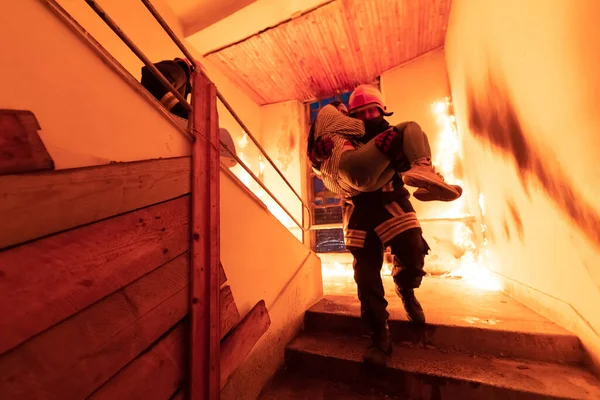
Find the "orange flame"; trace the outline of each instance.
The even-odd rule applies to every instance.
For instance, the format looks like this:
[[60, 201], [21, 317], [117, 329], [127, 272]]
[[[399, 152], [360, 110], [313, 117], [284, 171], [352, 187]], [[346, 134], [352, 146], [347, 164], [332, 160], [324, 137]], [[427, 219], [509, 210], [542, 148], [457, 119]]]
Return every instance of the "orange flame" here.
[[343, 263], [335, 261], [331, 263], [322, 262], [322, 275], [324, 278], [331, 277], [339, 277], [346, 276], [348, 277], [353, 276], [353, 271], [352, 264], [348, 263]]
[[[439, 101], [433, 104], [432, 109], [441, 128], [440, 138], [436, 154], [438, 161], [433, 163], [449, 183], [461, 185], [463, 189], [463, 194], [460, 199], [454, 202], [453, 206], [444, 217], [458, 217], [469, 216], [466, 200], [468, 193], [464, 182], [455, 177], [454, 172], [456, 163], [460, 158], [460, 139], [456, 125], [455, 116], [451, 114], [452, 103], [449, 97], [443, 101]], [[463, 279], [473, 286], [481, 289], [494, 291], [502, 290], [501, 280], [487, 267], [486, 259], [488, 252], [486, 247], [488, 242], [485, 236], [485, 224], [480, 225], [484, 235], [483, 244], [484, 249], [477, 249], [473, 239], [474, 233], [471, 226], [461, 222], [455, 229], [452, 242], [465, 251], [461, 257], [459, 266], [451, 272], [442, 276], [447, 277], [458, 277]], [[480, 192], [478, 199], [481, 218], [485, 215], [484, 202], [484, 196]]]

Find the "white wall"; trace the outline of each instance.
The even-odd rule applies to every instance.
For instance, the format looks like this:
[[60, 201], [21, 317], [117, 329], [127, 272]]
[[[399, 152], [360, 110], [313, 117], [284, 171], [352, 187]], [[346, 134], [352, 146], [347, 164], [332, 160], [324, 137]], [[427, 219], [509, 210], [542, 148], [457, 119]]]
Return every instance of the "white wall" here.
[[300, 330], [305, 311], [322, 297], [321, 263], [319, 258], [301, 243], [264, 208], [258, 199], [248, 195], [245, 187], [227, 174], [221, 173], [221, 259], [236, 303], [241, 315], [245, 315], [259, 300], [264, 299], [271, 319], [271, 325], [267, 333], [261, 338], [248, 357], [233, 375], [222, 393], [222, 399], [255, 400], [262, 388], [283, 364], [285, 347]]
[[578, 334], [600, 370], [600, 313], [600, 179], [596, 165], [600, 150], [600, 115], [597, 110], [600, 99], [600, 81], [598, 73], [600, 62], [600, 26], [597, 21], [600, 10], [600, 3], [592, 1], [546, 1], [490, 0], [482, 2], [453, 0], [446, 41], [448, 68], [459, 128], [463, 141], [466, 179], [474, 184], [485, 197], [485, 215], [480, 219], [487, 225], [490, 251], [496, 261], [492, 267], [506, 279], [508, 292], [527, 305]]
[[[238, 87], [208, 61], [202, 59], [188, 43], [187, 47], [203, 66], [209, 76], [254, 137], [266, 146], [267, 153], [283, 168], [287, 178], [293, 181], [296, 188], [300, 193], [298, 149], [297, 142], [293, 148], [289, 138], [299, 138], [296, 120], [301, 119], [304, 111], [300, 104], [291, 102], [269, 108], [261, 108], [255, 103]], [[183, 55], [140, 1], [124, 2], [117, 0], [103, 0], [100, 4], [105, 11], [140, 48], [154, 62]], [[143, 64], [101, 20], [85, 2], [66, 0], [59, 1], [71, 16], [121, 63], [136, 79], [140, 78]], [[259, 151], [251, 141], [242, 149], [242, 138], [246, 132], [227, 109], [222, 102], [218, 100], [219, 126], [227, 129], [231, 135], [238, 154], [243, 156], [255, 174], [259, 174]], [[263, 157], [265, 168], [265, 181], [281, 202], [291, 209], [295, 218], [301, 222], [301, 208], [298, 201], [269, 164]], [[183, 39], [182, 25], [167, 4], [162, 0], [157, 0], [153, 4], [178, 36]], [[261, 196], [277, 216], [301, 238], [301, 231], [266, 194]], [[238, 166], [233, 169], [236, 175], [248, 183], [253, 190], [259, 190], [258, 185]], [[274, 142], [272, 138], [285, 136], [289, 143]], [[294, 153], [291, 157], [286, 154], [287, 150]]]
[[[1, 108], [33, 110], [42, 128], [41, 135], [58, 169], [102, 164], [114, 161], [127, 161], [184, 155], [190, 152], [189, 143], [183, 134], [174, 127], [167, 117], [158, 113], [153, 105], [137, 93], [130, 85], [103, 63], [101, 58], [48, 8], [44, 1], [25, 0], [0, 4], [0, 31], [3, 53], [20, 62], [0, 62]], [[99, 3], [152, 61], [181, 57], [181, 53], [141, 3], [106, 0]], [[138, 80], [141, 75], [142, 63], [102, 21], [84, 1], [60, 0], [59, 4], [129, 72]], [[221, 74], [211, 63], [201, 60], [209, 76], [254, 134], [260, 135], [260, 108], [235, 85]], [[243, 131], [219, 101], [220, 126], [227, 128], [236, 142], [242, 135]], [[181, 31], [181, 26], [168, 7], [161, 0], [152, 2], [176, 33]], [[41, 27], [36, 30], [28, 29], [32, 26]]]
[[[250, 131], [263, 145], [297, 190], [301, 193], [299, 150], [298, 143], [301, 139], [298, 122], [304, 117], [304, 109], [299, 102], [290, 102], [261, 108], [255, 103], [208, 61], [201, 58], [192, 46], [187, 45], [191, 52], [197, 57], [211, 79]], [[181, 53], [140, 1], [124, 2], [117, 0], [104, 0], [99, 3], [106, 12], [153, 62], [181, 56]], [[74, 19], [88, 32], [138, 80], [141, 75], [142, 63], [101, 20], [85, 2], [68, 0], [58, 1]], [[254, 172], [259, 175], [259, 151], [251, 142], [242, 150], [241, 141], [245, 132], [219, 100], [218, 104], [219, 126], [225, 128], [230, 132], [238, 154], [242, 154]], [[289, 207], [297, 221], [301, 221], [302, 210], [299, 202], [270, 165], [263, 157], [265, 182], [283, 204]], [[157, 0], [153, 4], [180, 38], [183, 38], [182, 26], [175, 15], [163, 0]], [[301, 238], [301, 231], [267, 195], [262, 195], [274, 213]], [[234, 168], [236, 175], [246, 181], [250, 180], [250, 186], [257, 191], [258, 187], [239, 166]]]
[[221, 240], [222, 252], [221, 259], [239, 309], [243, 316], [259, 299], [264, 299], [268, 307], [276, 298], [298, 267], [308, 258], [306, 262], [310, 264], [318, 259], [284, 227], [273, 217], [257, 198], [247, 194], [247, 190], [239, 181], [235, 181], [229, 174], [221, 173]]
[[189, 142], [170, 122], [167, 118], [159, 113], [118, 75], [100, 61], [99, 57], [45, 6], [42, 1], [30, 0], [15, 1], [0, 4], [0, 38], [3, 57], [7, 57], [0, 65], [0, 108], [32, 110], [41, 126], [41, 136], [58, 169], [101, 164], [113, 161], [127, 161], [184, 155], [190, 152]]
[[[261, 117], [260, 142], [264, 149], [294, 188], [298, 194], [302, 195], [303, 189], [302, 173], [307, 172], [302, 167], [306, 161], [305, 152], [306, 135], [305, 110], [303, 103], [296, 101], [287, 101], [289, 102], [278, 103], [261, 107]], [[264, 181], [267, 186], [290, 211], [297, 220], [301, 222], [302, 212], [301, 203], [269, 163], [265, 161]]]
[[[103, 0], [98, 2], [106, 12], [151, 61], [155, 62], [184, 56], [145, 7], [140, 1]], [[208, 61], [203, 59], [184, 38], [182, 24], [164, 0], [154, 0], [152, 3], [193, 55], [204, 67], [209, 77], [221, 92], [253, 134], [257, 135], [260, 128], [260, 108], [236, 85], [227, 78]], [[141, 79], [141, 69], [144, 65], [133, 53], [94, 12], [85, 2], [77, 0], [58, 0], [62, 7], [116, 59], [128, 71], [137, 79]], [[242, 130], [224, 106], [219, 102], [218, 107], [220, 126], [229, 130], [235, 143], [242, 137]]]
[[[172, 58], [181, 54], [177, 47], [160, 26], [140, 1], [99, 0], [97, 2], [116, 23], [121, 27], [123, 31], [142, 51], [149, 59], [156, 62], [166, 58]], [[141, 69], [143, 64], [137, 57], [102, 20], [85, 1], [73, 0], [56, 0], [60, 5], [90, 34], [105, 48], [137, 79], [141, 79]], [[177, 18], [163, 0], [156, 0], [151, 2], [175, 32], [181, 32], [181, 27]]]

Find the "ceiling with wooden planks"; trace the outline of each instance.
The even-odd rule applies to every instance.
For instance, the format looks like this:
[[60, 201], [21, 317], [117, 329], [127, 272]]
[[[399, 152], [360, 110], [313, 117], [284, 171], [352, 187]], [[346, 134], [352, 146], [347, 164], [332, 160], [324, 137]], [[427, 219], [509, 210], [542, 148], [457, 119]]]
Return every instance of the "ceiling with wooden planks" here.
[[443, 45], [452, 0], [335, 0], [298, 17], [285, 22], [233, 44], [207, 54], [206, 57], [254, 99], [260, 105], [296, 99], [304, 101], [322, 97], [352, 89], [359, 84], [374, 81], [381, 73]]

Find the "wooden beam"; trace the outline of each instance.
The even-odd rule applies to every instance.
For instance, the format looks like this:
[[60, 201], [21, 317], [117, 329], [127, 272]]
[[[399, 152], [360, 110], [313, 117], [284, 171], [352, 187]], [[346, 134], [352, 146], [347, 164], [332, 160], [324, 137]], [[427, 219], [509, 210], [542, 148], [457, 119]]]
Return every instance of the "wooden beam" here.
[[220, 295], [220, 338], [223, 338], [240, 320], [240, 315], [234, 300], [232, 292], [229, 286], [225, 286], [221, 288]]
[[225, 385], [227, 381], [234, 372], [250, 352], [259, 339], [268, 329], [271, 322], [265, 304], [264, 300], [260, 300], [233, 331], [223, 341], [221, 345], [221, 370], [220, 383], [221, 389]]
[[0, 109], [0, 175], [13, 174], [17, 174], [25, 172], [54, 169], [54, 163], [38, 133], [41, 128], [35, 116], [31, 111], [23, 110], [12, 110]]
[[59, 322], [148, 273], [188, 250], [189, 246], [189, 195], [177, 199], [45, 238], [0, 252], [0, 345], [0, 355], [34, 335]]
[[11, 351], [0, 357], [0, 397], [7, 399], [82, 399], [86, 398], [134, 359], [185, 316], [188, 310], [189, 254], [183, 254], [165, 265], [153, 271], [52, 328], [34, 337]]
[[192, 202], [191, 287], [190, 380], [190, 400], [220, 400], [219, 370], [220, 323], [219, 288], [219, 180], [220, 176], [218, 120], [216, 102], [216, 88], [205, 75], [196, 71], [193, 75], [193, 131], [195, 138], [192, 151]]
[[186, 335], [189, 331], [188, 323], [180, 322], [172, 331], [146, 352], [134, 360], [90, 397], [89, 400], [113, 400], [117, 399], [138, 400], [162, 400], [167, 399], [179, 388], [186, 376], [185, 356], [187, 347]]
[[0, 231], [0, 248], [6, 247], [120, 214], [178, 197], [190, 192], [191, 180], [191, 157], [176, 158], [127, 163], [120, 163], [95, 167], [48, 172], [6, 176], [0, 176], [0, 185], [2, 192], [0, 199], [0, 220], [2, 224]]

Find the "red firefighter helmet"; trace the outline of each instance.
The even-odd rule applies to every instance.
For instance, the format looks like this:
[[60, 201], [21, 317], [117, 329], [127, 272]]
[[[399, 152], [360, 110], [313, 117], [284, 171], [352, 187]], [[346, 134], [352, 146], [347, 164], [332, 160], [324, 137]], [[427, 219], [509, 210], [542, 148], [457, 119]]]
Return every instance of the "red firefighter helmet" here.
[[373, 106], [377, 106], [381, 111], [384, 116], [389, 116], [393, 114], [392, 112], [387, 112], [384, 103], [382, 94], [377, 88], [371, 85], [362, 84], [358, 86], [352, 93], [349, 99], [349, 114], [351, 115]]

